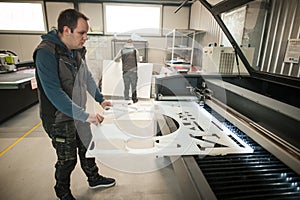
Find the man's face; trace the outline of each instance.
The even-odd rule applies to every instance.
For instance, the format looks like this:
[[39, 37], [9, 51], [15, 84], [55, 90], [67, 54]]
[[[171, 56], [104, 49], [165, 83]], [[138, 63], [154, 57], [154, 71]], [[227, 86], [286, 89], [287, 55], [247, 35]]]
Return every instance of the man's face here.
[[73, 33], [70, 33], [69, 42], [69, 49], [77, 49], [82, 48], [85, 42], [88, 38], [87, 39], [87, 34], [89, 27], [87, 21], [82, 18], [79, 18], [77, 22], [77, 26], [73, 31]]

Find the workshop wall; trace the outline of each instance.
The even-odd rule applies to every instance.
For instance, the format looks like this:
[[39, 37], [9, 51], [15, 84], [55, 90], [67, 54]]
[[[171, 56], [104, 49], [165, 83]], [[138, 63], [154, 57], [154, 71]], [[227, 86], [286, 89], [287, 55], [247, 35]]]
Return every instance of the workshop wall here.
[[32, 54], [37, 45], [40, 43], [41, 37], [40, 35], [20, 34], [0, 34], [0, 49], [5, 50], [9, 50], [15, 52], [18, 56], [20, 61], [27, 61], [32, 60]]
[[[246, 15], [247, 21], [251, 23], [252, 13], [251, 9], [265, 8], [270, 10], [265, 15], [267, 20], [265, 32], [259, 35], [257, 32], [253, 31], [253, 29], [263, 25], [263, 21], [256, 23], [256, 27], [247, 24], [248, 29], [245, 29], [244, 35], [250, 34], [258, 34], [251, 38], [264, 37], [260, 50], [255, 52], [254, 59], [255, 67], [259, 70], [266, 72], [300, 78], [300, 67], [299, 62], [286, 62], [285, 58], [290, 38], [299, 41], [300, 37], [300, 0], [276, 0], [272, 1], [259, 1], [247, 8], [247, 12]], [[220, 28], [213, 18], [213, 17], [200, 2], [196, 1], [193, 4], [191, 8], [190, 29], [204, 30], [205, 34], [196, 40], [204, 47], [211, 43], [215, 43], [220, 44]], [[254, 44], [255, 41], [248, 41], [254, 46], [259, 46], [258, 44]], [[260, 13], [261, 15], [265, 13]]]
[[[16, 33], [12, 34], [0, 34], [0, 48], [2, 49], [11, 50], [18, 54], [21, 61], [32, 60], [32, 53], [35, 47], [39, 44], [40, 40], [40, 34], [19, 34]], [[174, 10], [176, 10], [177, 6], [163, 6], [163, 19], [162, 23], [163, 33], [175, 28], [180, 29], [185, 29], [189, 28], [190, 7], [184, 7], [174, 14]], [[103, 22], [102, 3], [79, 3], [79, 10], [85, 14], [89, 17], [89, 24], [93, 31], [99, 32], [103, 32]], [[70, 8], [74, 8], [73, 3], [69, 2], [45, 2], [46, 11], [47, 15], [48, 27], [49, 31], [52, 28], [57, 26], [57, 18], [60, 12], [65, 9]], [[144, 38], [148, 40], [150, 50], [148, 52], [148, 62], [157, 63], [163, 63], [163, 55], [162, 49], [165, 48], [164, 36], [158, 37], [149, 37], [149, 36]], [[106, 58], [111, 58], [111, 50], [107, 50], [103, 53], [107, 54], [102, 56]], [[106, 37], [110, 44], [111, 36], [107, 36], [99, 35], [99, 37]]]
[[197, 1], [192, 5], [191, 9], [190, 26], [191, 29], [200, 30], [202, 30], [206, 33], [201, 35], [203, 36], [197, 40], [200, 44], [202, 47], [206, 46], [211, 43], [215, 43], [219, 44], [221, 30], [219, 26], [213, 17], [202, 4], [198, 1]]

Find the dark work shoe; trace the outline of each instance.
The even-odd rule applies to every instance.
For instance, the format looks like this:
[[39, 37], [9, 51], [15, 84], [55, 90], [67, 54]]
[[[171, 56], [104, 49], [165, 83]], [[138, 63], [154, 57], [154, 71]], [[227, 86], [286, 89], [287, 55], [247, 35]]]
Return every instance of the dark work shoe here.
[[138, 99], [134, 99], [133, 102], [133, 103], [137, 103], [138, 101]]
[[89, 182], [89, 186], [92, 190], [93, 189], [104, 187], [110, 187], [115, 185], [116, 183], [115, 179], [111, 178], [108, 178], [101, 176], [100, 177], [98, 180]]
[[71, 193], [67, 193], [69, 194], [63, 196], [63, 197], [57, 199], [62, 200], [76, 200]]

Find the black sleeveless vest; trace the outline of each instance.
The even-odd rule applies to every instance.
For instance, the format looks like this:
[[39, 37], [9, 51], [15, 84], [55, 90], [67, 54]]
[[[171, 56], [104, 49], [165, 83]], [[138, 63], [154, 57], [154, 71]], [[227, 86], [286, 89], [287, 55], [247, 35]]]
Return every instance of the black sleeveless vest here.
[[[69, 54], [63, 47], [47, 41], [42, 41], [39, 45], [34, 52], [34, 61], [36, 54], [37, 50], [41, 49], [45, 49], [54, 55], [57, 59], [59, 79], [63, 90], [75, 103], [83, 108], [85, 108], [87, 98], [86, 93], [86, 87], [87, 71], [86, 64], [82, 65], [85, 60], [85, 55], [86, 51], [85, 48], [79, 50], [75, 50], [75, 55], [72, 59]], [[38, 89], [38, 95], [40, 107], [40, 116], [42, 120], [48, 123], [56, 123], [73, 120], [72, 116], [67, 116], [56, 108], [50, 101], [47, 97], [42, 87], [37, 70], [36, 71], [36, 77]]]
[[122, 70], [126, 72], [126, 71], [130, 71], [135, 70], [137, 69], [137, 65], [136, 50], [132, 48], [124, 48], [126, 49], [122, 49], [121, 53], [122, 57]]

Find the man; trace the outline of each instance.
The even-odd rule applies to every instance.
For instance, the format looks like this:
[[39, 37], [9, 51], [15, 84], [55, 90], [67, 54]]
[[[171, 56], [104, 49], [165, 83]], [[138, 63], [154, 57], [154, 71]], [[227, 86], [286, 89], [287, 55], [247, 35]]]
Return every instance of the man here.
[[81, 166], [88, 179], [88, 183], [90, 188], [107, 187], [115, 185], [115, 180], [111, 178], [107, 178], [98, 174], [98, 169], [94, 158], [86, 158], [87, 146], [91, 139], [90, 123], [97, 125], [103, 121], [103, 117], [96, 113], [88, 113], [84, 110], [87, 98], [86, 89], [104, 109], [105, 106], [111, 106], [111, 102], [104, 100], [103, 96], [100, 92], [92, 76], [85, 63], [85, 55], [86, 51], [83, 45], [87, 39], [87, 32], [89, 29], [86, 16], [79, 12], [73, 9], [67, 9], [60, 13], [58, 20], [58, 30], [53, 30], [42, 36], [42, 41], [36, 49], [33, 56], [36, 66], [36, 76], [38, 85], [38, 89], [40, 108], [40, 114], [44, 128], [52, 140], [52, 144], [56, 151], [57, 159], [55, 174], [56, 183], [54, 188], [58, 199], [71, 200], [75, 199], [72, 194], [70, 188], [70, 176], [77, 162], [77, 148]]
[[138, 102], [137, 93], [137, 82], [138, 78], [137, 73], [137, 65], [139, 57], [139, 53], [137, 49], [135, 48], [134, 47], [133, 42], [130, 38], [121, 50], [118, 56], [115, 60], [118, 61], [121, 56], [122, 60], [122, 69], [123, 73], [124, 89], [124, 96], [125, 100], [129, 100], [129, 91], [131, 85], [132, 95], [132, 99], [133, 103], [134, 103]]

